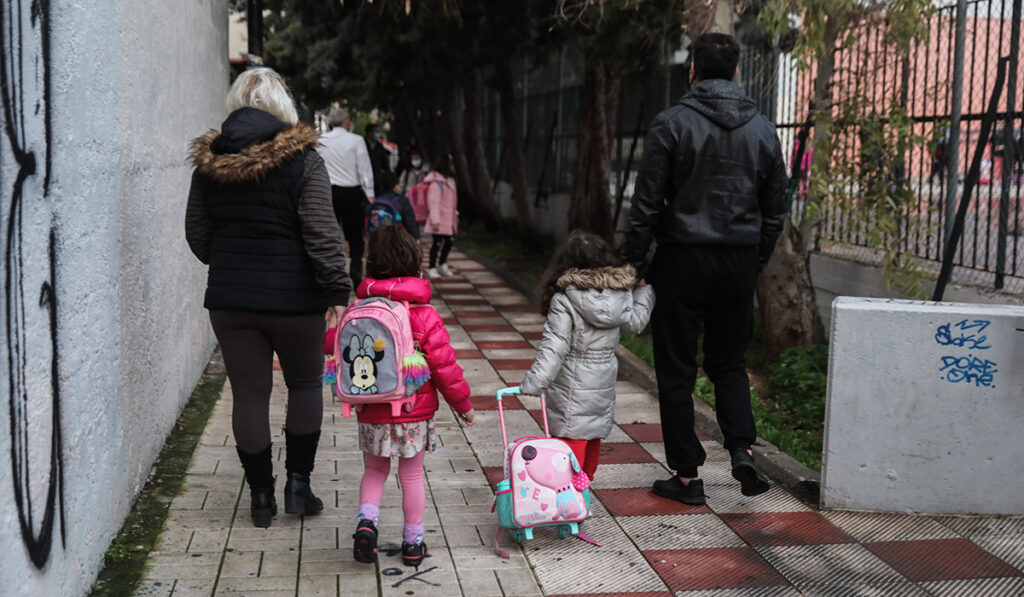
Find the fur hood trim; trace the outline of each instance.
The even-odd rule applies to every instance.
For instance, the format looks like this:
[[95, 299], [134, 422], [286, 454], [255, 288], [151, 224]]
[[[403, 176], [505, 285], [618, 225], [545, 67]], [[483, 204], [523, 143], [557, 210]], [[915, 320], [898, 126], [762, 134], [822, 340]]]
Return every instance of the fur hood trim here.
[[582, 269], [572, 268], [566, 271], [557, 281], [557, 286], [563, 290], [571, 286], [582, 290], [595, 289], [631, 290], [637, 281], [636, 269], [630, 265], [615, 267], [610, 266], [592, 269]]
[[304, 123], [300, 123], [295, 126], [284, 129], [268, 141], [243, 148], [239, 153], [216, 154], [212, 151], [211, 144], [220, 135], [219, 131], [213, 130], [193, 141], [191, 145], [191, 160], [199, 172], [220, 183], [238, 183], [258, 180], [274, 169], [281, 166], [301, 152], [318, 146], [319, 135], [313, 127]]

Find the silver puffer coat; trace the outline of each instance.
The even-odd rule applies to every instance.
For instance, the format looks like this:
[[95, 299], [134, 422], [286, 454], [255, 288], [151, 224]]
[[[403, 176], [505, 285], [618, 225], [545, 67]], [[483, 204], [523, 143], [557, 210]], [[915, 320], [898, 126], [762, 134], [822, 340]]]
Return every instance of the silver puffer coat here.
[[654, 294], [650, 285], [634, 289], [636, 271], [630, 266], [582, 270], [570, 268], [556, 283], [561, 290], [552, 297], [542, 340], [534, 363], [521, 384], [523, 393], [537, 395], [545, 391], [550, 429], [553, 436], [574, 439], [595, 439], [608, 437], [613, 423], [617, 366], [614, 350], [618, 344], [620, 332], [639, 333], [647, 324], [654, 305]]

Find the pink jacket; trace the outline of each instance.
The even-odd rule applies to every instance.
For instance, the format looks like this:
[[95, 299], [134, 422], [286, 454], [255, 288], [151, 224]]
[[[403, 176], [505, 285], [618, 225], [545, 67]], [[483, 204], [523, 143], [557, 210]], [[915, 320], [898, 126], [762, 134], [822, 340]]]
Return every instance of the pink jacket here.
[[[429, 303], [431, 296], [431, 288], [428, 280], [417, 278], [396, 278], [381, 280], [366, 277], [355, 292], [358, 299], [374, 296], [381, 296], [394, 300], [404, 300], [410, 303], [410, 324], [415, 344], [425, 356], [431, 372], [431, 379], [418, 390], [413, 410], [394, 418], [390, 413], [391, 404], [372, 404], [356, 410], [359, 422], [376, 424], [417, 422], [432, 419], [439, 406], [437, 394], [438, 389], [450, 405], [460, 414], [471, 410], [470, 389], [464, 378], [461, 367], [456, 363], [455, 352], [451, 346], [449, 336], [437, 311]], [[323, 348], [326, 354], [332, 354], [337, 326], [328, 330], [324, 338]]]
[[444, 176], [436, 171], [432, 171], [423, 179], [429, 183], [427, 198], [428, 217], [423, 232], [427, 234], [453, 235], [457, 233], [458, 225], [457, 194], [455, 180]]

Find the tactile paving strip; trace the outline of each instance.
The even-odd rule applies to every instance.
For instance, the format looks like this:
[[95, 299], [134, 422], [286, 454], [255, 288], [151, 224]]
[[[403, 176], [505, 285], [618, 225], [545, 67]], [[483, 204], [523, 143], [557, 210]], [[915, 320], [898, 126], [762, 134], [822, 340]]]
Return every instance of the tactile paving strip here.
[[676, 501], [655, 495], [650, 488], [618, 488], [616, 489], [607, 489], [595, 490], [595, 494], [611, 514], [618, 517], [627, 516], [642, 516], [688, 514], [708, 514], [712, 511], [706, 506], [696, 506], [686, 505]]
[[876, 541], [896, 541], [926, 539], [955, 538], [957, 534], [948, 528], [927, 517], [907, 515], [847, 512], [822, 512], [822, 516], [859, 541], [863, 542]]
[[836, 590], [862, 582], [874, 585], [886, 583], [898, 583], [906, 581], [903, 576], [864, 547], [857, 544], [840, 545], [792, 546], [781, 547], [775, 546], [757, 548], [757, 550], [771, 565], [802, 590], [805, 585], [819, 585]]
[[705, 485], [705, 492], [708, 497], [708, 504], [714, 512], [721, 513], [773, 512], [802, 511], [807, 511], [811, 509], [789, 493], [775, 485], [766, 493], [756, 496], [743, 496], [739, 484], [735, 482], [731, 485]]
[[671, 590], [678, 591], [777, 586], [788, 586], [786, 579], [770, 566], [753, 550], [748, 547], [644, 551], [644, 555]]
[[651, 487], [655, 480], [668, 478], [669, 474], [660, 464], [652, 463], [642, 463], [638, 464], [614, 464], [600, 465], [593, 483], [593, 487], [598, 490], [605, 488], [644, 487]]
[[721, 514], [722, 520], [750, 545], [796, 545], [853, 543], [854, 539], [815, 512], [758, 512], [747, 513]]
[[966, 539], [965, 538], [932, 540], [867, 543], [865, 547], [912, 581], [950, 580], [969, 578], [983, 578], [1021, 576], [1020, 572]]
[[734, 589], [721, 589], [690, 591], [679, 591], [675, 593], [675, 597], [798, 597], [802, 594], [792, 587], [786, 586], [774, 586], [770, 587], [765, 587]]
[[1015, 578], [981, 579], [975, 579], [952, 581], [937, 581], [921, 583], [921, 587], [936, 597], [1003, 597], [1024, 595], [1024, 578], [1017, 577]]
[[531, 565], [535, 566], [535, 571], [544, 594], [570, 594], [579, 592], [583, 580], [589, 593], [664, 591], [668, 588], [639, 552], [623, 554], [615, 553], [560, 553], [540, 551], [527, 555]]
[[737, 535], [714, 514], [688, 514], [682, 515], [627, 517], [617, 518], [618, 522], [642, 551], [678, 549], [681, 545], [690, 548], [736, 547], [744, 545], [743, 540]]

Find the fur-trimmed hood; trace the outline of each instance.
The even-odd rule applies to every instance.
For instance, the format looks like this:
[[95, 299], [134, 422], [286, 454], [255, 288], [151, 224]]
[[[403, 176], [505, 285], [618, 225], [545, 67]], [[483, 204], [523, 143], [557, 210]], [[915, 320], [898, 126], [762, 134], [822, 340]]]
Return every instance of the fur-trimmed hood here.
[[221, 127], [223, 132], [213, 130], [192, 141], [190, 159], [199, 172], [220, 183], [237, 183], [259, 180], [271, 171], [283, 165], [303, 151], [315, 148], [318, 144], [319, 135], [314, 128], [304, 123], [290, 127], [270, 114], [254, 108], [242, 108], [230, 114]]
[[558, 279], [557, 284], [564, 293], [575, 310], [594, 328], [605, 329], [623, 326], [630, 320], [633, 310], [633, 288], [637, 279], [635, 269], [629, 265], [618, 267], [606, 267], [590, 269], [569, 269]]
[[635, 268], [631, 264], [617, 267], [611, 266], [592, 269], [582, 269], [572, 268], [565, 271], [559, 278], [556, 283], [559, 288], [564, 290], [571, 286], [581, 289], [605, 289], [628, 290], [632, 289], [636, 283], [637, 277]]

